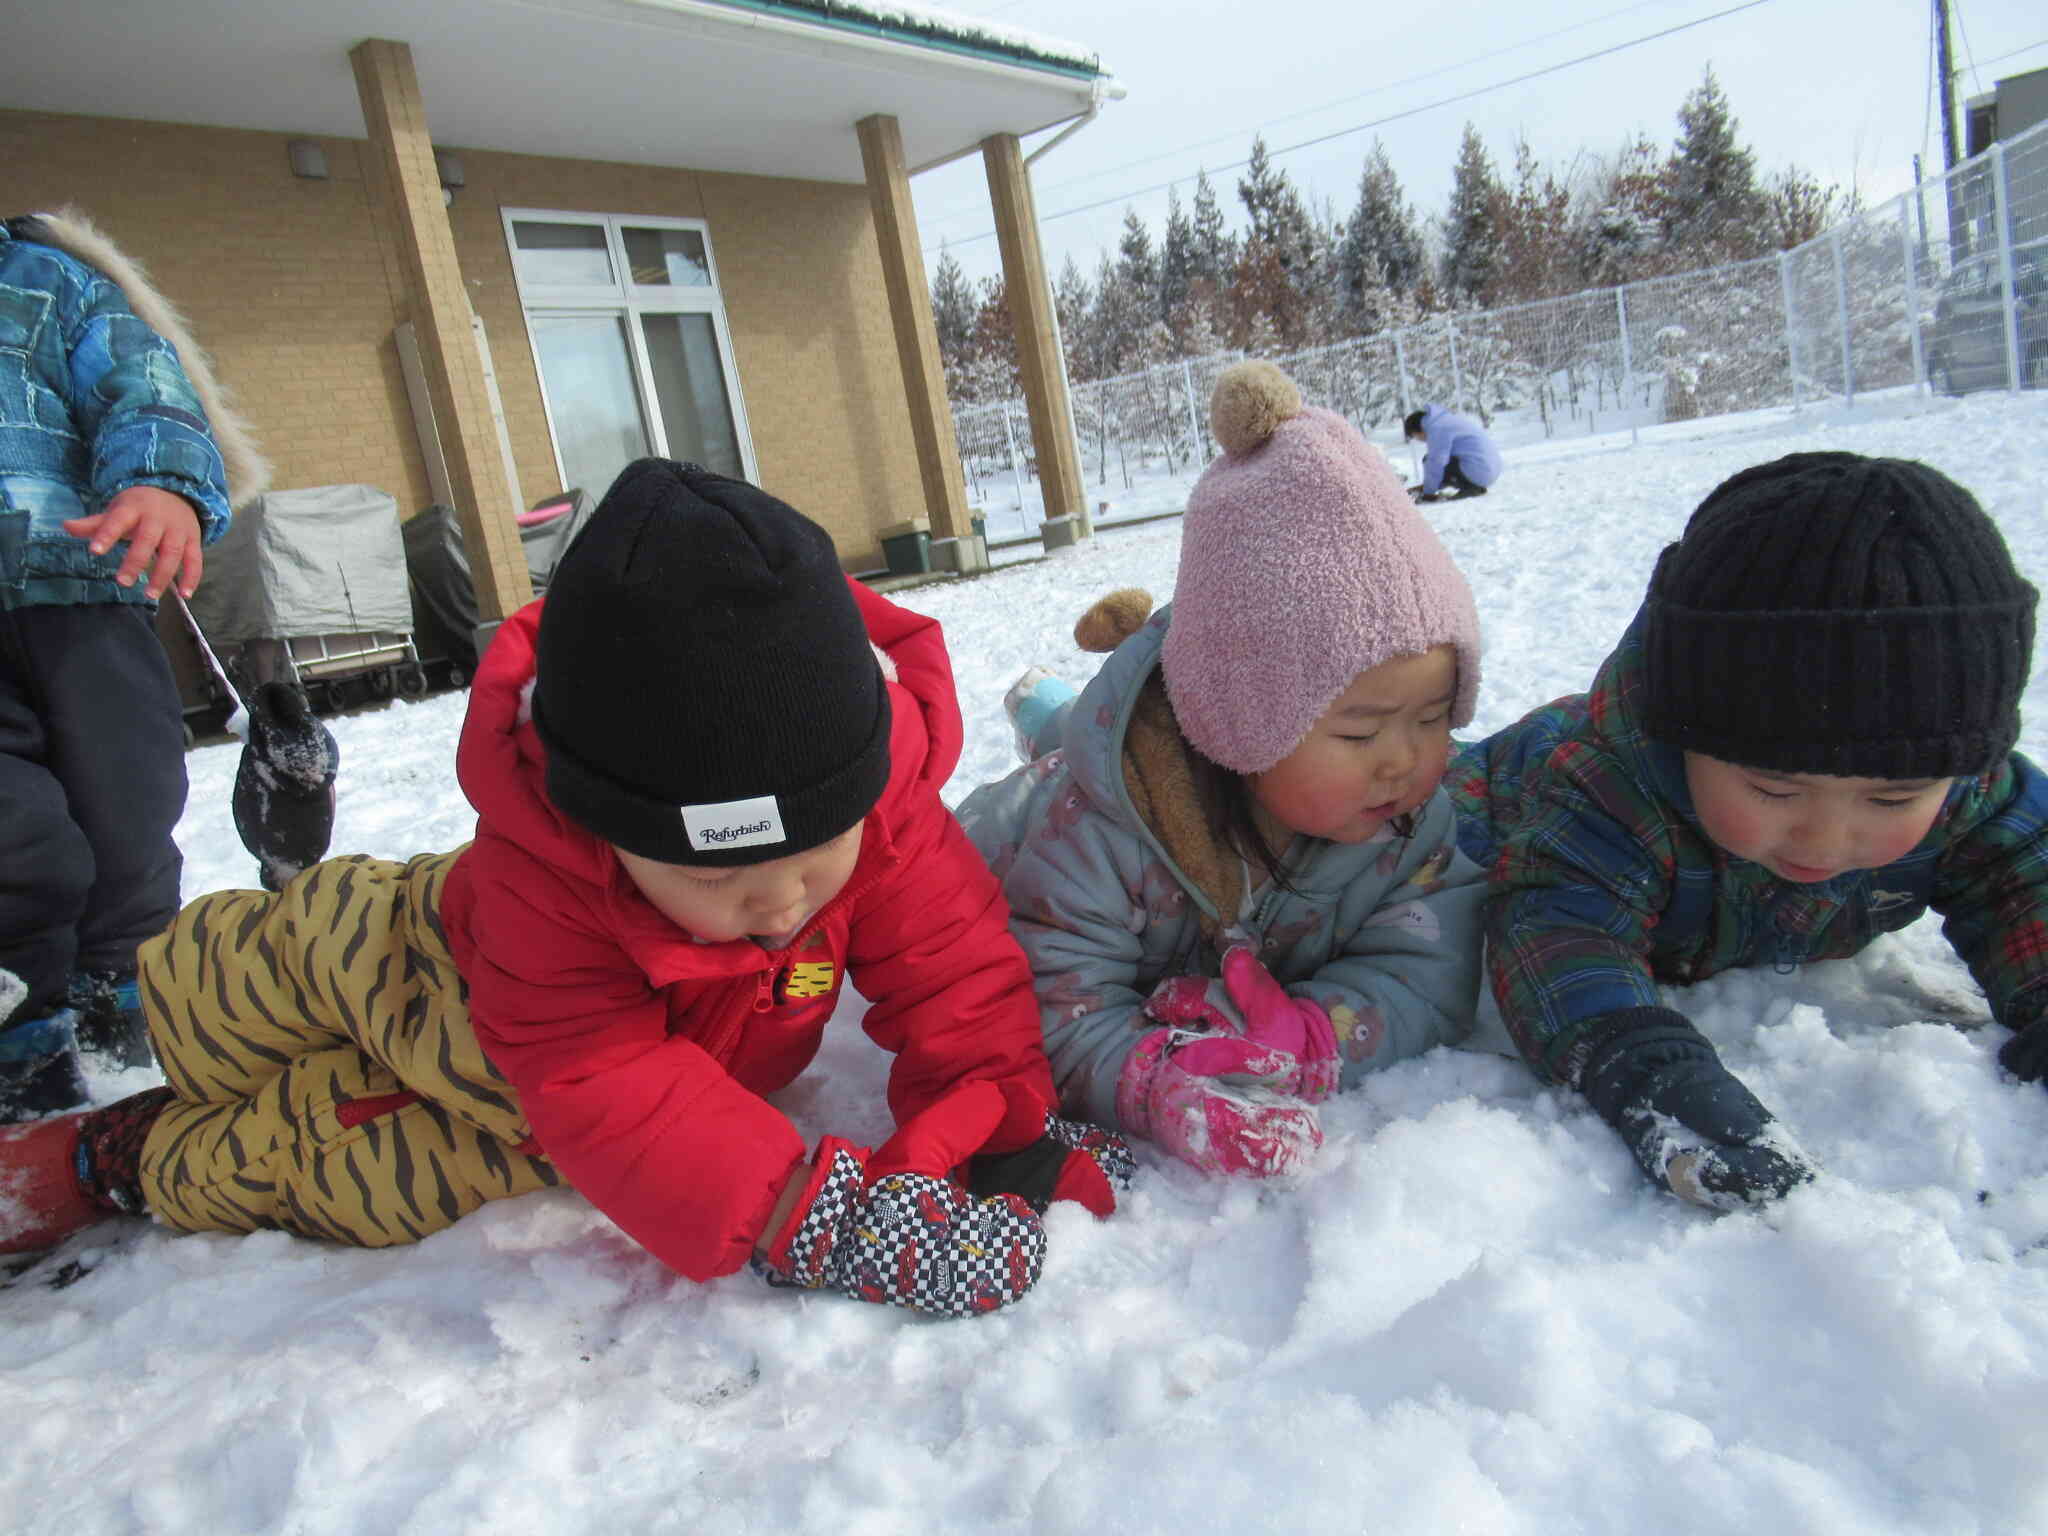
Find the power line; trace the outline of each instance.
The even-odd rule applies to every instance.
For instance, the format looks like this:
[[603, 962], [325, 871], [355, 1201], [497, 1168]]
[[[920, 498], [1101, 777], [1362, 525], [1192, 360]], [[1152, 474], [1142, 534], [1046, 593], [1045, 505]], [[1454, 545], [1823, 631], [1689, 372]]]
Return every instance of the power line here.
[[1981, 68], [1996, 64], [2016, 56], [2048, 45], [2048, 37], [2035, 42], [1979, 62], [1974, 67]]
[[[1293, 152], [1537, 79], [1767, 4], [1772, 0], [1746, 0], [1741, 4], [1508, 79], [1303, 140], [1267, 152], [1270, 160]], [[1179, 177], [1039, 216], [1040, 224], [1090, 211], [1166, 189], [1187, 178]], [[942, 242], [949, 247], [972, 244], [995, 236], [992, 228], [961, 239]], [[1219, 173], [1242, 168], [1250, 162], [1248, 158], [1215, 167]]]
[[1260, 133], [1274, 126], [1293, 121], [1452, 73], [1598, 24], [1660, 4], [1668, 4], [1670, 0], [1642, 0], [1633, 4], [1500, 48], [1395, 81], [1268, 120], [1264, 123], [1239, 129], [1055, 183], [1048, 191], [1057, 191], [1219, 143], [1239, 141], [1245, 133]]

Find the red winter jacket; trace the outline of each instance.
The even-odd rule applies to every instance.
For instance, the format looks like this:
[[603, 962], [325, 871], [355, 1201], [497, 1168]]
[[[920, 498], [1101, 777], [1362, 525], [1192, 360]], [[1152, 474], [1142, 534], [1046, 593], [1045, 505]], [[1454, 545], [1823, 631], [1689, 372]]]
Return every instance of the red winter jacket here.
[[784, 950], [768, 951], [749, 940], [702, 944], [657, 911], [628, 879], [610, 847], [562, 816], [545, 796], [544, 752], [527, 714], [541, 601], [505, 621], [476, 673], [456, 761], [461, 785], [480, 815], [476, 838], [449, 875], [441, 908], [448, 941], [469, 987], [474, 1033], [515, 1089], [545, 1154], [573, 1185], [649, 1251], [694, 1280], [729, 1273], [744, 1265], [805, 1142], [784, 1114], [761, 1097], [791, 1082], [813, 1058], [847, 973], [870, 1004], [864, 1029], [894, 1055], [887, 1100], [899, 1124], [965, 1081], [1004, 1083], [1013, 1110], [988, 1146], [1006, 1151], [1034, 1140], [1054, 1099], [1028, 967], [1010, 932], [998, 885], [938, 796], [958, 758], [963, 733], [939, 624], [904, 610], [853, 583], [870, 636], [894, 663], [890, 783], [865, 825], [862, 854], [845, 889]]

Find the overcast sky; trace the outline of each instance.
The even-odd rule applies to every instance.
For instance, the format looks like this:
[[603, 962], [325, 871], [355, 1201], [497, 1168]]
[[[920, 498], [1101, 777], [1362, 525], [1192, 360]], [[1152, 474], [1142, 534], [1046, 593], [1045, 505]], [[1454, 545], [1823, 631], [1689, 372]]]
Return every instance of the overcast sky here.
[[[948, 10], [1093, 49], [1129, 94], [1033, 166], [1043, 241], [1054, 275], [1069, 252], [1091, 277], [1101, 249], [1113, 249], [1126, 205], [1135, 206], [1159, 239], [1171, 180], [1187, 202], [1205, 166], [1233, 227], [1242, 227], [1235, 185], [1255, 132], [1274, 150], [1330, 135], [1324, 142], [1275, 156], [1304, 195], [1347, 216], [1375, 135], [1385, 143], [1410, 201], [1426, 216], [1442, 210], [1463, 123], [1474, 121], [1503, 173], [1519, 135], [1559, 171], [1583, 154], [1608, 155], [1639, 129], [1668, 148], [1679, 104], [1710, 62], [1764, 172], [1795, 164], [1879, 202], [1911, 185], [1915, 153], [1938, 174], [1942, 140], [1930, 103], [1932, 4], [1922, 0], [1442, 0], [1384, 6], [1341, 0], [1258, 5], [1239, 0], [943, 0]], [[2048, 67], [2048, 7], [2039, 0], [1955, 0], [1951, 8], [1958, 100], [1992, 89], [1996, 79]], [[928, 268], [947, 244], [972, 278], [1000, 268], [981, 160], [973, 158], [920, 175], [912, 184]], [[1486, 88], [1608, 48], [1618, 51], [1497, 90]], [[1684, 27], [1631, 48], [1630, 40]]]

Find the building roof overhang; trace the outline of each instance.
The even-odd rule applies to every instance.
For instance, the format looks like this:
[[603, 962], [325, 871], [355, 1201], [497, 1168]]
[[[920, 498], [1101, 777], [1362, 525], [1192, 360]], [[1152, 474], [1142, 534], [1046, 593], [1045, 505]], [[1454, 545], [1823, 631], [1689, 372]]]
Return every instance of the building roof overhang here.
[[441, 146], [852, 183], [865, 179], [854, 124], [874, 112], [896, 116], [912, 169], [966, 152], [994, 133], [1024, 136], [1082, 116], [1123, 91], [1093, 56], [1067, 45], [917, 6], [814, 0], [360, 0], [316, 7], [297, 0], [7, 0], [0, 12], [0, 101], [11, 108], [352, 138], [366, 134], [349, 54], [363, 38], [387, 38], [410, 46], [432, 137]]

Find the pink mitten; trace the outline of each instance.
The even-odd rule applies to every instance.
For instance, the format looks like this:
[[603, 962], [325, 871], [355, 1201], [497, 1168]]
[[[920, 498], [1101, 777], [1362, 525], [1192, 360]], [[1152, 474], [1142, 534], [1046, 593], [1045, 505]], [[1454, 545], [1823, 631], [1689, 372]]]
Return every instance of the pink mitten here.
[[[1177, 1030], [1159, 1029], [1142, 1037], [1122, 1068], [1116, 1095], [1117, 1116], [1128, 1133], [1149, 1138], [1204, 1172], [1269, 1177], [1296, 1172], [1321, 1145], [1322, 1136], [1315, 1108], [1279, 1092], [1256, 1071], [1238, 1073], [1236, 1066], [1256, 1067], [1262, 1048], [1237, 1036], [1189, 1038]], [[1192, 1049], [1233, 1045], [1238, 1049], [1211, 1051], [1210, 1056], [1222, 1070], [1215, 1074], [1192, 1070], [1183, 1060]], [[1293, 1070], [1293, 1061], [1280, 1052], [1286, 1070]]]
[[1247, 946], [1238, 945], [1225, 954], [1220, 982], [1197, 976], [1172, 977], [1161, 982], [1145, 1004], [1145, 1013], [1178, 1031], [1199, 1031], [1199, 1037], [1179, 1044], [1173, 1059], [1186, 1071], [1203, 1076], [1256, 1079], [1267, 1088], [1308, 1103], [1318, 1103], [1336, 1091], [1341, 1065], [1333, 1026], [1324, 1011], [1314, 1003], [1288, 996]]
[[1326, 1012], [1315, 1003], [1288, 995], [1247, 946], [1235, 946], [1224, 955], [1222, 970], [1224, 984], [1241, 1017], [1246, 1038], [1291, 1055], [1299, 1066], [1296, 1076], [1285, 1085], [1285, 1092], [1312, 1104], [1329, 1097], [1338, 1087], [1340, 1064], [1335, 1030]]

